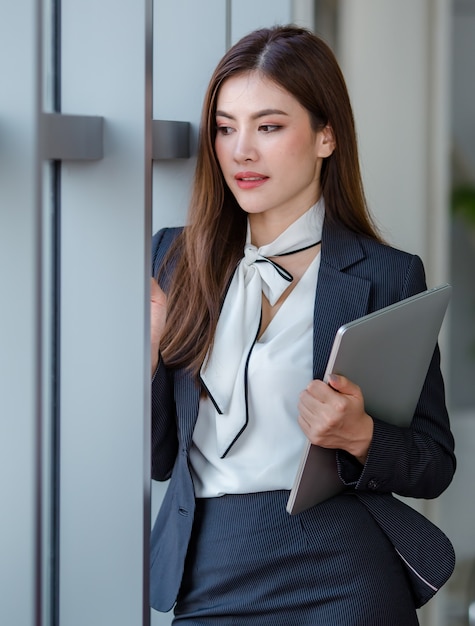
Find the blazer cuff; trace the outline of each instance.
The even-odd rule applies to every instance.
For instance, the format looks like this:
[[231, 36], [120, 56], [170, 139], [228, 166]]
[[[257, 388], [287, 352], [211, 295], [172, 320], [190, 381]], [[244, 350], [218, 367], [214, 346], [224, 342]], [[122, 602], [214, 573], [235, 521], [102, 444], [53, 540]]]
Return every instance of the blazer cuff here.
[[346, 487], [356, 487], [361, 477], [364, 467], [353, 455], [343, 450], [337, 450], [336, 454], [337, 468], [339, 476]]

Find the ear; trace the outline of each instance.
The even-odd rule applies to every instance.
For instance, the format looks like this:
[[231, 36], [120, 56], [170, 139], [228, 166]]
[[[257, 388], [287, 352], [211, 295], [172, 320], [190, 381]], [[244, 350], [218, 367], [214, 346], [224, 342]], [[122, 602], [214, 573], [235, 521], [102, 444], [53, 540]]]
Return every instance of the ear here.
[[332, 128], [328, 125], [321, 130], [317, 134], [316, 142], [317, 152], [317, 157], [324, 158], [328, 157], [334, 152], [336, 145]]

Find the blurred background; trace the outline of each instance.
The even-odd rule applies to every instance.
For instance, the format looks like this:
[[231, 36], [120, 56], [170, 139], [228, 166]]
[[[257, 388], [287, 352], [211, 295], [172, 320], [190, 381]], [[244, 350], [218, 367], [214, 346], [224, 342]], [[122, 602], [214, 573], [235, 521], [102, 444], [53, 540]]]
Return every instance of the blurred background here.
[[475, 455], [475, 47], [475, 0], [130, 0], [0, 0], [0, 497], [0, 623], [15, 626], [166, 626], [172, 617], [148, 610], [148, 535], [167, 485], [149, 483], [150, 430], [148, 285], [151, 236], [159, 227], [184, 223], [194, 165], [201, 102], [212, 71], [225, 50], [250, 29], [291, 21], [311, 28], [332, 46], [342, 67], [354, 107], [367, 199], [381, 230], [390, 243], [423, 257], [429, 286], [450, 282], [454, 293], [440, 338], [447, 394], [459, 468], [451, 487], [435, 502], [409, 502], [444, 530], [454, 544], [458, 562], [451, 580], [419, 614], [422, 626], [462, 626], [475, 623]]

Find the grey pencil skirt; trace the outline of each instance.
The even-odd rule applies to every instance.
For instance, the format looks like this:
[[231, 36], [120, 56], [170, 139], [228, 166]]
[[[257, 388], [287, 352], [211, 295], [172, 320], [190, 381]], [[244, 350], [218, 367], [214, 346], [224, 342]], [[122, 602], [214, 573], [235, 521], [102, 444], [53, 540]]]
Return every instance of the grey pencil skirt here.
[[290, 516], [285, 509], [289, 491], [275, 491], [197, 500], [195, 520], [173, 624], [195, 626], [411, 626], [419, 624], [407, 579], [398, 556], [384, 534], [358, 499], [350, 495], [337, 496], [299, 515]]

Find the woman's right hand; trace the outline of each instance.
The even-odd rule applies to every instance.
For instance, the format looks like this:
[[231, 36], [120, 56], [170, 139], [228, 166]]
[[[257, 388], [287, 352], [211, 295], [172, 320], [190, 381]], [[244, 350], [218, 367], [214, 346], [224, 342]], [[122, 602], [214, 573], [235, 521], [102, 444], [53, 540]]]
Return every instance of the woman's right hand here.
[[150, 295], [151, 303], [151, 371], [152, 377], [158, 365], [160, 341], [164, 330], [166, 320], [167, 306], [167, 297], [154, 278], [151, 278], [151, 285]]

